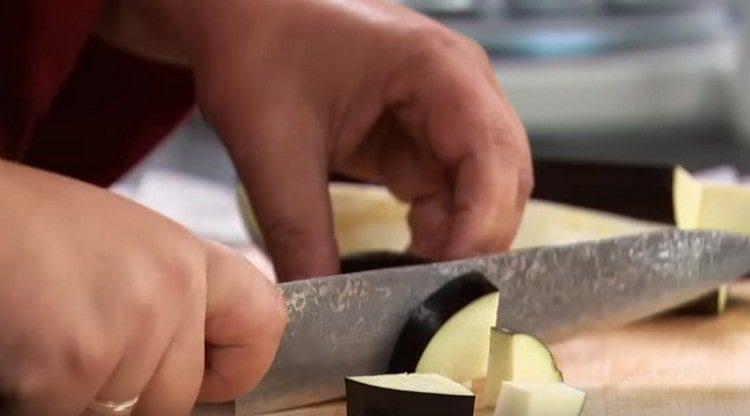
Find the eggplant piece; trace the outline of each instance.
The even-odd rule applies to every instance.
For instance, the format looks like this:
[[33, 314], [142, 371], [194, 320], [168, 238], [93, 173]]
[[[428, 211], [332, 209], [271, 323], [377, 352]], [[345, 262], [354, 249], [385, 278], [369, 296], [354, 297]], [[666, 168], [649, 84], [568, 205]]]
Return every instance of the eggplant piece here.
[[750, 235], [750, 187], [719, 183], [701, 182], [694, 178], [685, 170], [681, 168], [676, 168], [674, 176], [674, 205], [676, 224], [679, 228], [688, 229], [700, 229], [719, 230]]
[[416, 368], [417, 373], [436, 373], [446, 376], [459, 383], [466, 383], [485, 376], [488, 362], [488, 354], [490, 342], [488, 329], [496, 324], [499, 295], [496, 291], [478, 299], [457, 313], [441, 327], [439, 331], [432, 338], [422, 354]]
[[[464, 354], [445, 353], [444, 350], [455, 350], [466, 348], [478, 351], [486, 357], [486, 353], [489, 339], [483, 347], [475, 338], [487, 337], [486, 330], [495, 324], [498, 296], [496, 287], [480, 273], [472, 272], [453, 279], [431, 295], [420, 305], [412, 310], [401, 332], [392, 352], [388, 369], [389, 373], [415, 372], [440, 374], [459, 382], [468, 381], [459, 379], [448, 371], [431, 371], [446, 369], [437, 367], [461, 367]], [[490, 312], [484, 314], [484, 321], [490, 319], [492, 323], [471, 322], [471, 328], [479, 327], [474, 337], [461, 333], [457, 334], [455, 327], [459, 332], [467, 326], [462, 322], [471, 321], [476, 314], [472, 314], [467, 318], [464, 309], [478, 309], [470, 306], [479, 299], [483, 299], [483, 309]], [[447, 338], [454, 340], [447, 343], [439, 340]], [[449, 360], [443, 359], [446, 354]]]
[[493, 416], [579, 416], [582, 411], [586, 395], [584, 392], [562, 383], [545, 383], [511, 382], [502, 382], [502, 391]]
[[433, 374], [387, 374], [372, 376], [350, 377], [345, 379], [347, 416], [473, 416], [475, 396], [472, 392], [461, 385], [441, 376]]
[[563, 378], [555, 363], [554, 359], [549, 349], [541, 341], [527, 334], [514, 333], [500, 328], [490, 328], [490, 346], [484, 397], [486, 406], [494, 406], [502, 392], [503, 382], [562, 382]]
[[[358, 253], [381, 250], [401, 251], [408, 246], [410, 239], [409, 227], [406, 220], [409, 207], [407, 203], [397, 200], [385, 187], [360, 183], [331, 183], [328, 189], [330, 195], [335, 235], [339, 251], [342, 256]], [[263, 246], [265, 245], [263, 235], [253, 209], [244, 188], [238, 186], [237, 195], [240, 211], [246, 228], [253, 240]]]
[[425, 264], [429, 263], [427, 260], [407, 253], [401, 253], [390, 251], [375, 251], [348, 255], [341, 259], [340, 264], [341, 273], [350, 273], [389, 268]]
[[[674, 170], [673, 189], [673, 199], [676, 224], [681, 229], [712, 229], [738, 233], [750, 234], [750, 188], [736, 185], [704, 182], [699, 181], [683, 168], [679, 167]], [[696, 300], [675, 310], [676, 314], [699, 315], [714, 315], [723, 313], [726, 307], [730, 291], [728, 286], [724, 285]]]

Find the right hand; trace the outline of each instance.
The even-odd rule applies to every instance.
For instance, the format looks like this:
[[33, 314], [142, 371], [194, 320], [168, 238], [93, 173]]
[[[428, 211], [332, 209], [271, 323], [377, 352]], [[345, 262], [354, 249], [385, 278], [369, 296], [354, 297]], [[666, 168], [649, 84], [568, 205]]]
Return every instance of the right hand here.
[[196, 401], [212, 402], [231, 400], [253, 388], [270, 366], [286, 322], [284, 302], [276, 288], [238, 253], [216, 244], [201, 241], [176, 224], [144, 208], [102, 190], [69, 179], [0, 161], [0, 392], [0, 413], [31, 415], [80, 415], [94, 399], [120, 401], [140, 396], [135, 414], [167, 415], [188, 414]]
[[441, 261], [504, 251], [511, 245], [533, 186], [533, 168], [525, 129], [497, 80], [491, 60], [477, 43], [397, 3], [380, 0], [260, 0], [246, 1], [122, 0], [113, 3], [120, 8], [111, 21], [104, 22], [98, 33], [109, 42], [138, 54], [188, 63], [195, 79], [197, 100], [207, 121], [216, 129], [232, 157], [249, 196], [280, 280], [336, 274], [339, 260], [328, 192], [328, 175], [337, 173], [386, 186], [396, 197], [410, 205], [408, 217], [412, 238], [410, 252], [420, 257]]

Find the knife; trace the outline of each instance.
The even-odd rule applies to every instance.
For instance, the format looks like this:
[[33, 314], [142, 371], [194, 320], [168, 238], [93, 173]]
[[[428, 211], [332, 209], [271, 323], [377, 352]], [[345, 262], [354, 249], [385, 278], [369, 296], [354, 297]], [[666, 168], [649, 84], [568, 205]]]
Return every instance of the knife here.
[[256, 389], [236, 402], [237, 414], [254, 414], [311, 404], [343, 397], [345, 376], [384, 373], [387, 369], [391, 352], [411, 310], [444, 284], [468, 272], [481, 272], [497, 287], [501, 295], [499, 320], [503, 327], [535, 335], [547, 341], [559, 339], [584, 330], [617, 326], [646, 317], [688, 301], [723, 283], [729, 282], [750, 272], [750, 237], [711, 231], [685, 231], [669, 229], [653, 233], [563, 246], [537, 248], [465, 260], [360, 272], [282, 284], [290, 320], [272, 367]]

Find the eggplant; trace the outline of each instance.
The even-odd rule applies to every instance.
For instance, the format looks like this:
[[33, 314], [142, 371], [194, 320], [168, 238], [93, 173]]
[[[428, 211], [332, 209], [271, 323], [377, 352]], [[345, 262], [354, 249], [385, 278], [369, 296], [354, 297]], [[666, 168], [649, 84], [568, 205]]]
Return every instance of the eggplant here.
[[563, 378], [555, 363], [553, 356], [547, 346], [537, 339], [527, 334], [514, 333], [500, 328], [492, 328], [490, 336], [490, 347], [484, 398], [486, 406], [494, 406], [502, 392], [503, 382], [562, 382]]
[[432, 374], [387, 374], [374, 376], [348, 377], [345, 381], [347, 416], [473, 416], [475, 396], [472, 392], [461, 385], [441, 376]]
[[494, 416], [579, 416], [582, 411], [586, 395], [584, 392], [563, 383], [533, 382], [502, 382], [502, 391], [495, 410]]
[[[418, 368], [425, 352], [441, 329], [461, 311], [475, 301], [486, 296], [494, 297], [494, 304], [491, 298], [489, 308], [484, 309], [491, 309], [491, 322], [486, 327], [494, 325], [497, 308], [497, 288], [480, 273], [472, 272], [458, 277], [450, 281], [431, 295], [421, 304], [411, 311], [406, 323], [403, 327], [392, 352], [388, 369], [388, 373], [416, 372], [428, 372], [437, 373], [447, 376], [455, 381], [462, 382], [466, 380], [458, 380], [450, 374], [446, 374], [442, 371], [432, 371], [424, 365]], [[459, 347], [466, 346], [472, 348], [478, 348], [472, 337], [461, 337]], [[451, 325], [456, 327], [460, 330], [465, 325]], [[439, 362], [440, 365], [451, 365], [447, 362]], [[445, 344], [438, 341], [438, 348]], [[450, 331], [449, 337], [456, 332]], [[484, 353], [486, 357], [486, 348]]]
[[389, 251], [373, 251], [348, 255], [341, 259], [340, 264], [341, 273], [350, 273], [389, 268], [425, 264], [429, 262], [427, 260], [407, 253], [401, 253]]
[[[685, 229], [707, 229], [746, 234], [750, 234], [750, 218], [747, 213], [750, 208], [750, 188], [728, 184], [702, 182], [693, 177], [684, 169], [679, 167], [674, 170], [673, 186], [675, 219], [677, 227]], [[676, 310], [676, 314], [699, 315], [714, 315], [723, 313], [726, 307], [730, 292], [729, 286], [724, 285], [702, 297]]]

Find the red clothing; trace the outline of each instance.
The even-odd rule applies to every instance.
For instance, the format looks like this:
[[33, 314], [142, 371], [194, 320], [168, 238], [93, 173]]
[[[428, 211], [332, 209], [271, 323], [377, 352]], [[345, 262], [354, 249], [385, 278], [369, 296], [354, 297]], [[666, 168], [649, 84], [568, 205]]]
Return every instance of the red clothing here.
[[90, 36], [101, 12], [102, 0], [0, 0], [0, 157], [70, 176], [103, 186], [110, 184], [135, 164], [184, 118], [194, 102], [192, 77], [189, 71], [181, 68], [154, 63], [120, 51]]

